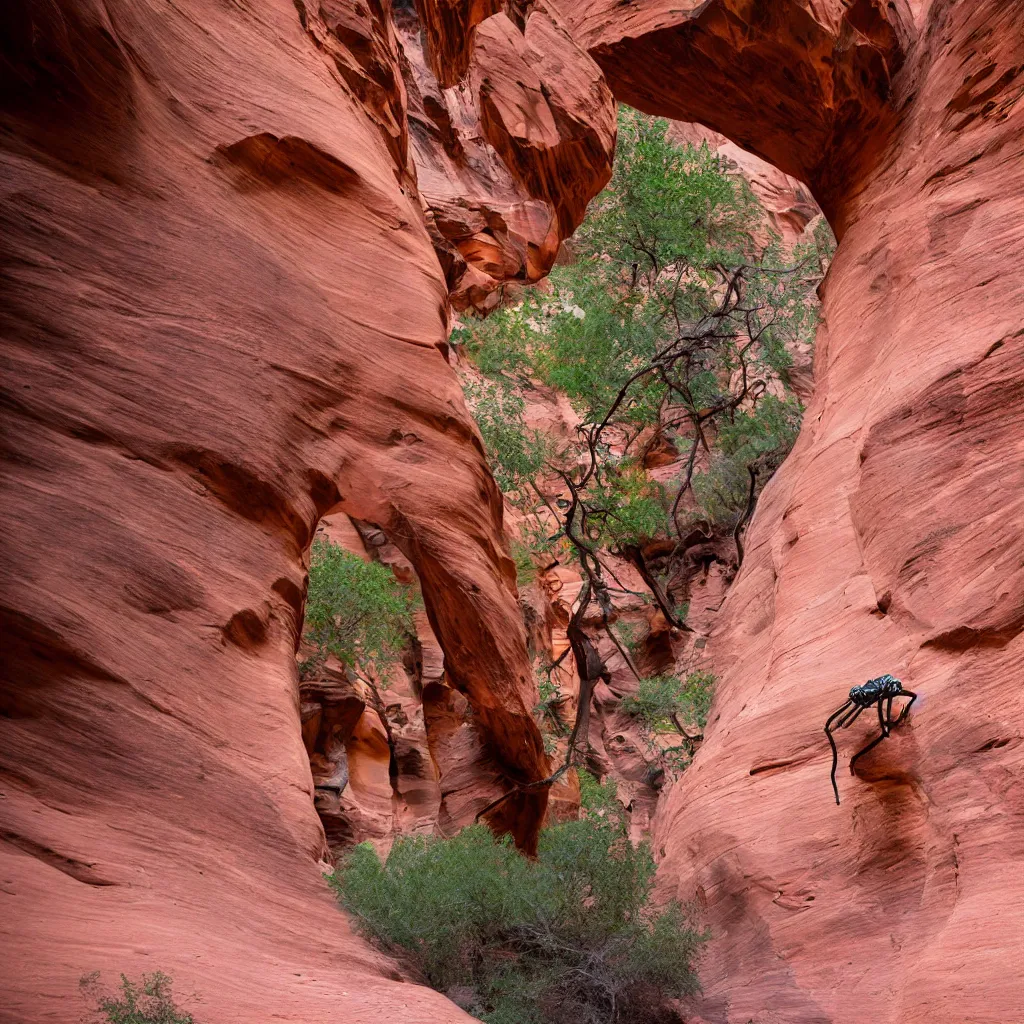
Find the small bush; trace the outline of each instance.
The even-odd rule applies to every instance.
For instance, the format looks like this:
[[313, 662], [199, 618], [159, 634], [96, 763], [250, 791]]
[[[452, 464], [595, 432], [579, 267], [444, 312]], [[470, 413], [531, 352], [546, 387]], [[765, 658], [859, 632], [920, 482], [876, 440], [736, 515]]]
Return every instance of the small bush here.
[[[620, 705], [621, 710], [635, 719], [646, 740], [651, 759], [648, 765], [650, 783], [667, 774], [677, 775], [687, 768], [694, 753], [694, 743], [687, 734], [683, 724], [704, 728], [710, 708], [715, 678], [711, 673], [695, 672], [683, 680], [673, 675], [661, 675], [640, 680], [635, 694], [623, 698]], [[666, 738], [674, 734], [680, 738], [676, 743], [666, 742]]]
[[651, 732], [665, 732], [674, 729], [674, 718], [703, 728], [706, 724], [713, 694], [715, 678], [710, 672], [695, 672], [688, 675], [685, 681], [674, 675], [661, 675], [640, 680], [635, 694], [623, 698], [620, 705], [622, 711], [634, 718]]
[[112, 994], [101, 989], [99, 971], [81, 978], [80, 988], [87, 999], [96, 1006], [93, 1019], [100, 1019], [111, 1024], [196, 1024], [195, 1018], [177, 1007], [172, 998], [172, 981], [170, 977], [158, 971], [148, 975], [143, 975], [140, 983], [133, 982], [123, 973], [120, 979], [120, 988]]
[[405, 960], [432, 987], [446, 993], [487, 1024], [651, 1024], [665, 1018], [664, 1001], [698, 989], [694, 962], [705, 937], [692, 928], [677, 905], [658, 911], [649, 906], [655, 866], [648, 845], [634, 847], [627, 838], [621, 807], [590, 780], [587, 790], [592, 810], [579, 820], [555, 825], [542, 831], [537, 861], [522, 858], [508, 839], [497, 840], [484, 825], [471, 826], [452, 838], [409, 836], [399, 838], [383, 864], [369, 843], [356, 847], [331, 880], [344, 907], [354, 915], [360, 929], [383, 948]]
[[750, 482], [748, 467], [755, 467], [764, 483], [777, 470], [794, 445], [799, 429], [802, 413], [799, 403], [793, 399], [784, 401], [767, 394], [752, 413], [737, 413], [732, 421], [723, 421], [719, 429], [716, 450], [707, 471], [694, 476], [693, 486], [700, 510], [709, 521], [723, 528], [733, 528], [740, 520], [748, 503]]
[[522, 587], [534, 582], [538, 575], [538, 569], [535, 559], [536, 549], [529, 543], [513, 539], [509, 546], [509, 553], [515, 564], [518, 585]]

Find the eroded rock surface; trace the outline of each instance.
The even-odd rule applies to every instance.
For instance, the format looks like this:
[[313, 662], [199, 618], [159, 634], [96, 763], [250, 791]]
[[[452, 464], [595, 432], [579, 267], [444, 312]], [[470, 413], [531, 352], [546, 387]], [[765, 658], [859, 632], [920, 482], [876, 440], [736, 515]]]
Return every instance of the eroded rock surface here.
[[617, 98], [647, 112], [705, 124], [812, 187], [816, 200], [835, 222], [837, 200], [879, 155], [872, 143], [882, 139], [894, 113], [894, 82], [916, 37], [913, 14], [907, 0], [857, 0], [851, 4], [840, 0], [685, 0], [681, 3], [647, 0], [625, 6], [614, 0], [592, 0], [581, 4], [562, 3], [561, 8], [578, 42], [589, 50], [605, 72]]
[[[1021, 747], [1024, 604], [1024, 375], [1021, 200], [1024, 196], [1024, 3], [849, 4], [713, 0], [700, 4], [583, 5], [572, 16], [618, 96], [653, 112], [703, 121], [809, 183], [838, 228], [841, 243], [821, 291], [823, 320], [816, 351], [816, 387], [795, 452], [766, 489], [748, 537], [748, 553], [710, 647], [721, 681], [703, 747], [660, 811], [655, 834], [665, 889], [703, 902], [713, 934], [697, 1019], [730, 1024], [1007, 1021], [1024, 1018], [1024, 992], [1015, 971], [1024, 901]], [[847, 758], [874, 734], [868, 714], [841, 736], [840, 807], [829, 787], [830, 753], [821, 727], [852, 685], [889, 671], [923, 696], [905, 724], [848, 773]]]
[[[319, 875], [325, 848], [302, 731], [295, 654], [305, 586], [304, 558], [318, 518], [336, 508], [381, 526], [417, 567], [430, 626], [444, 647], [446, 685], [472, 708], [477, 739], [495, 773], [460, 810], [461, 822], [512, 781], [541, 777], [548, 767], [529, 706], [533, 683], [510, 562], [502, 548], [501, 503], [457, 382], [445, 359], [449, 289], [427, 228], [409, 138], [401, 48], [386, 6], [276, 2], [250, 7], [197, 0], [183, 8], [116, 2], [38, 2], [8, 6], [0, 17], [2, 121], [3, 529], [0, 897], [4, 954], [0, 1018], [21, 1022], [74, 1019], [82, 1010], [77, 981], [86, 972], [168, 971], [205, 1020], [465, 1020], [439, 995], [408, 983], [350, 932]], [[335, 747], [350, 725], [352, 693], [306, 694], [330, 723], [306, 719], [322, 782], [341, 783]], [[544, 793], [508, 799], [493, 816], [529, 848], [544, 810]], [[575, 185], [596, 192], [600, 175]]]
[[[615, 134], [615, 107], [598, 65], [566, 34], [556, 13], [537, 3], [522, 15], [479, 4], [420, 4], [419, 16], [406, 6], [395, 11], [409, 101], [409, 119], [412, 148], [428, 224], [446, 274], [454, 308], [487, 311], [501, 300], [497, 290], [505, 281], [538, 282], [552, 267], [562, 242], [580, 223], [588, 202], [609, 181]], [[456, 12], [467, 21], [466, 35], [436, 37], [431, 17], [451, 18]], [[454, 42], [464, 54], [457, 59], [448, 51]], [[444, 77], [431, 73], [439, 66], [449, 69]]]
[[[655, 823], [665, 889], [703, 898], [713, 935], [699, 1017], [709, 1022], [1000, 1022], [1024, 1017], [1013, 961], [1019, 931], [1021, 830], [1022, 509], [1022, 141], [1021, 1], [717, 0], [679, 5], [595, 1], [566, 10], [424, 5], [430, 64], [447, 69], [440, 87], [420, 89], [425, 131], [409, 130], [414, 64], [386, 7], [326, 3], [152, 7], [131, 0], [27, 1], [0, 14], [4, 413], [1, 937], [5, 951], [0, 1020], [62, 1022], [79, 1015], [78, 977], [165, 969], [210, 1021], [454, 1021], [468, 1018], [439, 995], [405, 982], [347, 928], [318, 875], [325, 846], [305, 747], [294, 658], [304, 583], [303, 557], [318, 519], [334, 509], [381, 526], [416, 567], [445, 661], [445, 689], [424, 688], [437, 739], [460, 750], [467, 701], [505, 784], [547, 770], [529, 705], [533, 686], [511, 563], [501, 547], [501, 503], [444, 353], [449, 292], [480, 305], [502, 280], [540, 274], [609, 168], [610, 112], [601, 80], [576, 53], [588, 48], [622, 100], [676, 118], [701, 121], [810, 185], [842, 240], [823, 292], [817, 391], [795, 454], [764, 494], [713, 651], [722, 682], [706, 742]], [[822, 722], [852, 684], [887, 670], [924, 695], [909, 724], [875, 750], [832, 803]], [[457, 217], [458, 192], [434, 191], [419, 166], [432, 138], [448, 140], [432, 165], [439, 181], [459, 159], [454, 109], [469, 113], [483, 90], [490, 107], [472, 144], [510, 172], [494, 207], [482, 187]], [[519, 798], [502, 805], [503, 821], [528, 845], [544, 800]], [[341, 764], [324, 740], [325, 776]], [[451, 819], [476, 813], [479, 790]], [[576, 193], [557, 189], [569, 165]], [[340, 710], [345, 693], [316, 698]]]

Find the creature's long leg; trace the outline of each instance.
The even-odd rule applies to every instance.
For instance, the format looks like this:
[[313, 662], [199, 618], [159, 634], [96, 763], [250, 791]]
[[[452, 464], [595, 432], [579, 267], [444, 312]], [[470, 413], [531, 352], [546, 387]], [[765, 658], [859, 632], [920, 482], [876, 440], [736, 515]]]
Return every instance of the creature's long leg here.
[[851, 758], [850, 765], [850, 770], [851, 774], [855, 774], [855, 770], [854, 766], [856, 761], [884, 739], [888, 737], [889, 731], [883, 717], [882, 706], [882, 701], [879, 699], [878, 706], [879, 719], [882, 729], [881, 734], [859, 751]]
[[864, 706], [855, 706], [842, 717], [841, 721], [837, 722], [835, 728], [845, 728], [851, 725], [861, 713], [865, 710]]
[[895, 724], [892, 719], [892, 713], [893, 697], [889, 697], [887, 701], [886, 714], [886, 723], [889, 728], [893, 727]]
[[839, 805], [840, 801], [836, 779], [836, 773], [838, 762], [838, 752], [830, 727], [835, 719], [846, 711], [853, 702], [848, 700], [834, 713], [829, 717], [824, 728], [832, 749], [833, 757], [831, 773], [831, 780], [835, 795], [837, 805]]
[[906, 718], [911, 706], [917, 698], [916, 693], [906, 690], [901, 690], [898, 696], [908, 696], [911, 698], [903, 708], [894, 725], [898, 725]]

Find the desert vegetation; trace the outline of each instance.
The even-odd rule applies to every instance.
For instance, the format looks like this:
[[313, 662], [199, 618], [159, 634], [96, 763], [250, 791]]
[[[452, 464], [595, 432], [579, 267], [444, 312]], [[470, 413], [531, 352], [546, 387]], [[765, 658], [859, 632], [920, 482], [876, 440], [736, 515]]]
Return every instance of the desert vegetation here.
[[91, 1009], [87, 1020], [96, 1024], [197, 1024], [194, 1017], [180, 1008], [174, 1000], [172, 978], [157, 970], [135, 982], [122, 973], [117, 990], [111, 991], [104, 988], [98, 971], [81, 978], [80, 988]]
[[303, 639], [312, 653], [300, 662], [300, 675], [305, 679], [315, 678], [332, 654], [353, 678], [365, 686], [369, 700], [384, 730], [390, 754], [389, 773], [392, 787], [396, 787], [398, 771], [396, 744], [381, 692], [386, 686], [381, 681], [391, 666], [399, 659], [412, 631], [413, 590], [398, 581], [388, 566], [361, 557], [326, 539], [316, 538], [311, 549]]
[[678, 1018], [667, 1009], [667, 1001], [697, 990], [696, 961], [705, 936], [690, 923], [682, 906], [653, 906], [654, 861], [648, 844], [633, 845], [627, 836], [625, 816], [612, 787], [582, 776], [583, 806], [579, 820], [559, 823], [542, 831], [537, 860], [522, 857], [508, 839], [496, 838], [484, 825], [471, 826], [452, 838], [409, 836], [398, 838], [384, 861], [369, 843], [355, 847], [331, 878], [340, 900], [366, 937], [403, 962], [414, 975], [444, 993], [487, 1024], [651, 1024]]
[[[477, 417], [496, 477], [509, 498], [540, 523], [536, 545], [558, 546], [584, 570], [592, 599], [599, 601], [611, 584], [603, 552], [620, 553], [639, 565], [670, 620], [676, 619], [670, 589], [679, 549], [660, 554], [652, 566], [646, 550], [655, 540], [681, 541], [696, 529], [709, 536], [733, 533], [742, 560], [742, 533], [762, 488], [795, 442], [802, 411], [789, 379], [793, 352], [812, 343], [816, 312], [814, 292], [831, 252], [826, 234], [786, 254], [745, 181], [730, 174], [710, 148], [678, 145], [670, 138], [669, 123], [622, 107], [614, 175], [573, 240], [574, 260], [553, 270], [549, 285], [482, 320], [467, 320], [453, 334], [483, 378], [467, 381], [467, 397]], [[579, 419], [577, 437], [560, 451], [524, 422], [524, 394], [543, 383], [568, 396]], [[646, 468], [656, 452], [677, 453], [678, 473], [669, 481], [654, 479]]]
[[620, 703], [620, 710], [636, 721], [646, 742], [649, 761], [653, 770], [675, 775], [687, 767], [694, 753], [694, 739], [701, 735], [706, 724], [714, 689], [715, 677], [710, 672], [693, 671], [684, 678], [671, 674], [639, 678], [635, 693], [625, 696]]
[[[688, 678], [645, 678], [635, 666], [622, 625], [615, 627], [615, 601], [631, 593], [615, 572], [617, 558], [636, 568], [645, 586], [642, 598], [656, 603], [672, 627], [685, 631], [689, 596], [684, 553], [703, 541], [731, 550], [734, 568], [743, 561], [743, 535], [762, 489], [794, 445], [803, 411], [790, 380], [794, 352], [808, 353], [818, 310], [815, 292], [832, 252], [831, 234], [823, 222], [811, 241], [787, 253], [746, 181], [731, 174], [711, 149], [674, 143], [668, 122], [622, 107], [614, 176], [572, 241], [573, 259], [553, 270], [549, 282], [483, 319], [467, 319], [452, 336], [468, 357], [466, 390], [499, 484], [527, 519], [516, 545], [516, 563], [529, 579], [538, 564], [573, 563], [583, 576], [583, 588], [568, 628], [578, 662], [587, 645], [583, 624], [595, 615], [636, 676], [638, 691], [630, 704], [658, 764], [678, 768], [688, 762], [691, 746], [673, 697], [693, 690]], [[526, 424], [526, 398], [541, 384], [567, 396], [578, 419], [575, 436], [560, 446]], [[541, 692], [540, 722], [557, 735], [557, 694]], [[667, 728], [680, 736], [675, 746], [662, 741]], [[674, 467], [671, 472], [651, 473], [653, 465]], [[710, 700], [710, 685], [701, 685], [702, 700]]]

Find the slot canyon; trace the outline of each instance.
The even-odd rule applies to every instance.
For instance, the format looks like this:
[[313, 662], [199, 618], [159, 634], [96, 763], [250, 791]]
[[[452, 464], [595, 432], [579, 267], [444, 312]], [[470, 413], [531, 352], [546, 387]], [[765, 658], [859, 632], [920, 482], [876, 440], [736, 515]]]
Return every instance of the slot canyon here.
[[[167, 971], [200, 1022], [468, 1022], [474, 1018], [381, 953], [340, 912], [322, 876], [351, 843], [404, 831], [450, 835], [479, 818], [532, 855], [543, 823], [574, 813], [580, 791], [569, 775], [548, 787], [552, 763], [535, 716], [537, 650], [561, 654], [565, 687], [580, 695], [566, 628], [581, 578], [562, 567], [518, 586], [505, 503], [463, 390], [464, 359], [452, 328], [546, 281], [614, 172], [618, 103], [670, 121], [679, 139], [707, 144], [751, 186], [787, 245], [827, 220], [838, 243], [820, 285], [813, 351], [791, 376], [806, 410], [794, 448], [760, 494], [736, 561], [728, 570], [708, 552], [685, 634], [642, 608], [652, 666], [681, 643], [719, 682], [687, 770], [648, 786], [600, 682], [587, 734], [594, 759], [618, 777], [637, 831], [651, 837], [659, 896], [693, 906], [710, 935], [700, 966], [701, 992], [678, 1010], [688, 1024], [1016, 1024], [1024, 1013], [1024, 0], [478, 0], [12, 0], [0, 13], [0, 212], [3, 433], [0, 736], [0, 1023], [82, 1020], [81, 976]], [[313, 537], [384, 562], [418, 590], [414, 645], [379, 716], [399, 733], [397, 752], [343, 671], [301, 681], [298, 660]], [[907, 722], [831, 791], [825, 722], [854, 685], [889, 672], [919, 697]], [[578, 425], [559, 396], [542, 391], [526, 412], [548, 432], [569, 435]]]

